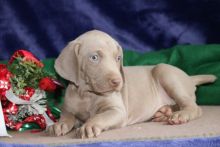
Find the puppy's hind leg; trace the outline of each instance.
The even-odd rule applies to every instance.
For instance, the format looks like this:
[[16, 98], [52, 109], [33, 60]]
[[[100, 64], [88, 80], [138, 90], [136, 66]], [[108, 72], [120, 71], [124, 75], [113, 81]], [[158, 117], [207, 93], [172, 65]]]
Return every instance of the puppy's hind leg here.
[[178, 105], [167, 105], [163, 106], [156, 112], [152, 118], [152, 121], [155, 122], [167, 122], [172, 114], [176, 111], [179, 111], [179, 109]]
[[168, 122], [168, 123], [173, 124], [181, 124], [197, 118], [201, 116], [202, 112], [200, 108], [196, 103], [196, 99], [195, 92], [196, 88], [194, 83], [190, 77], [185, 73], [179, 69], [173, 66], [164, 64], [158, 64], [153, 70], [153, 75], [156, 81], [160, 83], [167, 93], [176, 103], [179, 106], [180, 110], [175, 112], [169, 117]]

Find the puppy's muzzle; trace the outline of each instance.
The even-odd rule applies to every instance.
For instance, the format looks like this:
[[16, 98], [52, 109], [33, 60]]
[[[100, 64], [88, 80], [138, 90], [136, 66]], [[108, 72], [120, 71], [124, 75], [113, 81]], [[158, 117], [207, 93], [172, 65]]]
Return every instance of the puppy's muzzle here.
[[118, 87], [121, 83], [121, 78], [113, 78], [109, 80], [109, 82], [110, 86], [114, 87]]

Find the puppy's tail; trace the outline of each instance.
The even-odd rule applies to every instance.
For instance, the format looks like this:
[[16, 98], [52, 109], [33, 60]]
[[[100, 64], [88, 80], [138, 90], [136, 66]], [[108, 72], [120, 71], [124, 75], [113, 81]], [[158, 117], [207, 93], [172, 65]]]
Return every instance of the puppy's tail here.
[[191, 76], [192, 79], [195, 84], [195, 85], [199, 85], [207, 83], [214, 83], [212, 82], [216, 81], [217, 77], [214, 75], [194, 75], [196, 76]]

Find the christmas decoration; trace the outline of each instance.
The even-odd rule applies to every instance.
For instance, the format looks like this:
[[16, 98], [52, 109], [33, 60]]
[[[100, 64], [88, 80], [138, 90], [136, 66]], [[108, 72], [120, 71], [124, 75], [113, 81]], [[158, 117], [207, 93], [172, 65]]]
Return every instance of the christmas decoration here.
[[39, 83], [39, 85], [40, 89], [48, 91], [54, 91], [56, 89], [56, 85], [55, 85], [53, 80], [51, 78], [47, 77], [43, 78], [42, 78]]
[[62, 85], [51, 75], [43, 70], [43, 63], [38, 60], [33, 54], [25, 50], [17, 50], [12, 56], [9, 61], [7, 65], [3, 64], [0, 64], [0, 136], [11, 136], [7, 134], [6, 127], [10, 129], [16, 130], [39, 129], [44, 129], [48, 126], [54, 124], [52, 123], [56, 121], [48, 106], [46, 92], [53, 92]]

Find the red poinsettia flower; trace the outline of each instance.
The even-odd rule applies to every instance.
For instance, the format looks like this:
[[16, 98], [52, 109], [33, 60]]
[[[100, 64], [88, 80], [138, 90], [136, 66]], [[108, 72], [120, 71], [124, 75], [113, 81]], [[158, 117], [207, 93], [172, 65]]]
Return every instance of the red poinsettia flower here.
[[12, 63], [16, 57], [22, 57], [24, 61], [30, 61], [36, 64], [37, 66], [42, 67], [44, 66], [42, 62], [39, 61], [31, 52], [24, 50], [19, 50], [15, 52], [12, 56], [9, 61], [9, 64], [13, 64]]
[[39, 85], [40, 89], [51, 92], [55, 90], [57, 87], [55, 83], [51, 78], [47, 77], [43, 78], [42, 78], [39, 83]]

